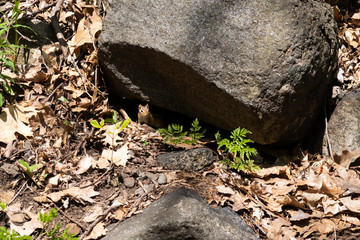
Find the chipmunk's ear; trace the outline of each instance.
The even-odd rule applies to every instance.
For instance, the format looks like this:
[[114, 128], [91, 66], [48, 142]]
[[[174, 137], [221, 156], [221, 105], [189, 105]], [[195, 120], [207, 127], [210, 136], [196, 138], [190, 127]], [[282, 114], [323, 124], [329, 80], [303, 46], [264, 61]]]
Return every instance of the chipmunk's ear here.
[[149, 105], [147, 103], [145, 106], [146, 109], [149, 109]]
[[139, 109], [143, 107], [140, 103], [138, 106], [138, 110]]

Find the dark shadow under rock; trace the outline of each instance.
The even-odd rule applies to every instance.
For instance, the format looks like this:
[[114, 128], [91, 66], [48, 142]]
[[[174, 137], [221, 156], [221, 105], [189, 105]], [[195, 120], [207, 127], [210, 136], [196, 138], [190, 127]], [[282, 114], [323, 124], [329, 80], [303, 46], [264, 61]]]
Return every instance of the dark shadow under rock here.
[[131, 239], [148, 240], [163, 240], [167, 239], [176, 240], [192, 239], [197, 240], [234, 240], [259, 239], [249, 226], [245, 224], [239, 216], [228, 208], [221, 209], [213, 208], [207, 205], [197, 193], [189, 189], [182, 188], [167, 195], [155, 202], [147, 209], [142, 213], [117, 225], [113, 230], [108, 233], [104, 240], [127, 240]]

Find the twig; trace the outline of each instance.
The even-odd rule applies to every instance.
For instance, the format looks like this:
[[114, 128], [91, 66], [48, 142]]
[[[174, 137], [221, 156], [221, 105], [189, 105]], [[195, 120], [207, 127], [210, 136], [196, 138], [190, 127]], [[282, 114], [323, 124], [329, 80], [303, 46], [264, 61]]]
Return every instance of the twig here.
[[267, 236], [266, 232], [262, 229], [250, 215], [248, 215], [248, 217], [255, 226], [266, 236]]
[[67, 59], [69, 52], [68, 46], [65, 40], [65, 38], [63, 34], [59, 25], [59, 21], [58, 19], [60, 14], [60, 10], [64, 0], [58, 0], [56, 4], [51, 13], [51, 22], [61, 47], [61, 49], [64, 55], [64, 58]]
[[108, 208], [103, 215], [100, 216], [90, 225], [89, 226], [85, 232], [80, 236], [80, 239], [84, 239], [90, 232], [91, 234], [92, 229], [101, 221], [112, 211], [116, 209], [121, 206], [121, 204], [117, 204], [115, 205], [114, 205]]
[[17, 193], [7, 204], [8, 206], [16, 199], [19, 194], [20, 196], [20, 194], [23, 190], [27, 183], [27, 181], [25, 181], [25, 182]]
[[144, 193], [136, 200], [135, 201], [130, 207], [127, 211], [124, 216], [124, 218], [127, 218], [129, 213], [133, 210], [132, 209], [139, 205], [139, 204], [143, 197], [147, 196], [151, 191], [148, 191]]
[[80, 188], [86, 188], [90, 186], [94, 185], [104, 177], [108, 172], [112, 170], [112, 168], [109, 169], [98, 178], [92, 183], [89, 184], [84, 186], [80, 186]]
[[66, 213], [59, 208], [51, 198], [47, 196], [46, 198], [51, 201], [53, 206], [62, 214], [68, 219], [72, 222], [74, 222], [76, 224], [83, 230], [86, 228], [81, 224], [67, 215]]
[[22, 16], [22, 17], [17, 20], [22, 19], [29, 19], [33, 17], [42, 12], [43, 12], [52, 7], [55, 6], [56, 3], [49, 3], [51, 4], [47, 4], [43, 6], [44, 7], [38, 9], [38, 10]]
[[64, 83], [63, 82], [59, 84], [52, 92], [43, 102], [44, 103], [46, 103], [55, 93]]
[[94, 39], [93, 38], [89, 22], [89, 18], [90, 17], [86, 16], [87, 27], [88, 27], [90, 37], [94, 48], [94, 51], [97, 52], [97, 50]]
[[325, 132], [327, 143], [329, 154], [332, 160], [334, 160], [333, 153], [332, 154], [332, 149], [329, 137], [328, 132], [327, 117], [326, 106], [324, 106], [325, 122]]
[[124, 118], [125, 119], [130, 119], [130, 118], [127, 113], [126, 113], [124, 109], [121, 109], [119, 110], [120, 112]]

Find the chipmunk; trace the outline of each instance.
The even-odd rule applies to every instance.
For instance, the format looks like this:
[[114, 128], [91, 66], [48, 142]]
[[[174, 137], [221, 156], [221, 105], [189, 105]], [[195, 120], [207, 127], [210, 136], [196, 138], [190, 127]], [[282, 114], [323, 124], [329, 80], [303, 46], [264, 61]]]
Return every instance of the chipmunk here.
[[157, 117], [152, 115], [149, 110], [149, 105], [147, 104], [144, 106], [140, 104], [138, 107], [138, 121], [140, 124], [143, 123], [156, 128], [161, 128], [166, 126], [165, 120], [160, 117]]

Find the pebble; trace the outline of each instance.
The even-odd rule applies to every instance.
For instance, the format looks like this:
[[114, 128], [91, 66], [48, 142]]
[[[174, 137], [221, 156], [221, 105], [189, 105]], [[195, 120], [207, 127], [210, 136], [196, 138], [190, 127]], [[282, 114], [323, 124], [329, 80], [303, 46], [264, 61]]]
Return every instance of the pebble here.
[[[145, 184], [144, 187], [147, 192], [150, 192], [154, 190], [155, 185], [153, 184]], [[143, 189], [140, 187], [135, 190], [135, 195], [141, 195], [145, 193]]]
[[67, 230], [68, 229], [67, 233], [77, 235], [81, 232], [81, 230], [77, 225], [73, 223], [68, 223], [70, 224], [66, 225]]
[[165, 175], [165, 173], [164, 175], [163, 173], [159, 175], [158, 182], [160, 185], [165, 184], [167, 183], [167, 179]]
[[139, 175], [139, 180], [142, 180], [146, 178], [146, 173], [144, 172], [140, 172]]
[[144, 194], [144, 192], [142, 188], [141, 187], [135, 190], [135, 195], [140, 195]]
[[147, 192], [150, 192], [154, 190], [155, 185], [153, 184], [145, 184], [144, 187]]
[[124, 178], [124, 185], [128, 188], [133, 188], [135, 184], [135, 179], [132, 177], [126, 177], [128, 178]]
[[146, 176], [151, 180], [154, 182], [155, 181], [158, 179], [158, 174], [155, 174], [150, 172], [146, 172]]

